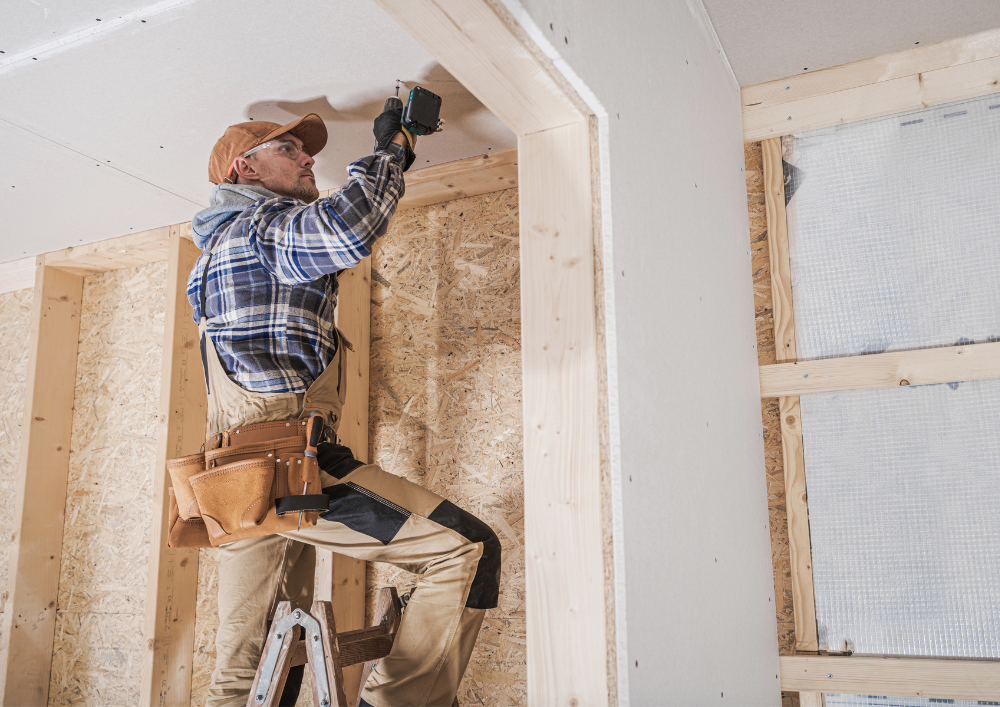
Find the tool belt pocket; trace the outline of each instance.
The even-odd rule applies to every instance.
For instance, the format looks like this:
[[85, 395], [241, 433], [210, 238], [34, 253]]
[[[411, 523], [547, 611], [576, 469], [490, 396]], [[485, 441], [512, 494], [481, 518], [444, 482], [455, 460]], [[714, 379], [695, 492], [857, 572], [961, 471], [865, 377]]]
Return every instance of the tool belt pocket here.
[[[322, 493], [317, 457], [306, 455], [306, 438], [297, 434], [305, 431], [299, 423], [289, 424], [282, 421], [254, 425], [227, 431], [206, 445], [207, 452], [169, 460], [167, 466], [172, 481], [168, 547], [203, 547], [216, 546], [248, 538], [290, 531], [317, 524], [320, 513], [328, 509], [328, 497]], [[194, 537], [203, 544], [192, 545]], [[231, 444], [238, 440], [247, 443]]]
[[275, 478], [274, 458], [232, 462], [192, 476], [188, 478], [202, 518], [211, 537], [220, 539], [233, 536], [243, 530], [254, 528], [262, 523], [271, 505], [272, 489]]

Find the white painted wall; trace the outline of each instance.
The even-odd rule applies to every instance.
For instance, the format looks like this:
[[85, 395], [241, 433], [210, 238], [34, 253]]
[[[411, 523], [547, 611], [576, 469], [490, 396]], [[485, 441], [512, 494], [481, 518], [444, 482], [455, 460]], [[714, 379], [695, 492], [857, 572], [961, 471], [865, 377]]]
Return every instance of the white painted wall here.
[[619, 3], [612, 8], [599, 0], [522, 0], [524, 9], [606, 110], [612, 219], [622, 500], [625, 590], [627, 651], [620, 651], [621, 703], [635, 705], [776, 705], [780, 703], [776, 633], [759, 397], [740, 105], [737, 85], [699, 0]]

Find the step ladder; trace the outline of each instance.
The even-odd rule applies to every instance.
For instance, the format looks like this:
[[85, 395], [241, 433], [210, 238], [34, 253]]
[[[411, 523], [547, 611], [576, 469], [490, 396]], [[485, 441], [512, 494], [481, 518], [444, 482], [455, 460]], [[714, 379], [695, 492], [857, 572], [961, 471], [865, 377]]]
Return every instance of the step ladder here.
[[380, 590], [375, 615], [375, 624], [369, 628], [337, 634], [331, 602], [314, 601], [309, 614], [301, 609], [293, 609], [288, 601], [279, 603], [266, 642], [246, 707], [276, 707], [291, 668], [308, 662], [312, 665], [314, 704], [320, 707], [357, 707], [360, 702], [360, 690], [357, 703], [349, 706], [345, 696], [343, 668], [360, 663], [365, 663], [361, 678], [362, 687], [376, 662], [389, 654], [400, 624], [402, 607], [395, 588], [387, 587]]

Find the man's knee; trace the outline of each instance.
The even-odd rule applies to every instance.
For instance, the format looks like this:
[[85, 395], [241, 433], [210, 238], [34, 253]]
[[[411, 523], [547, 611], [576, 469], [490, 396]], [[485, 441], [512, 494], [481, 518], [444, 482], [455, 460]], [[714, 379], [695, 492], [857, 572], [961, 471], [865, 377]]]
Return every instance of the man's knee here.
[[445, 499], [430, 515], [428, 519], [457, 532], [472, 543], [482, 544], [482, 550], [466, 603], [466, 607], [478, 609], [494, 609], [498, 604], [501, 564], [501, 544], [495, 532], [485, 523], [475, 516]]

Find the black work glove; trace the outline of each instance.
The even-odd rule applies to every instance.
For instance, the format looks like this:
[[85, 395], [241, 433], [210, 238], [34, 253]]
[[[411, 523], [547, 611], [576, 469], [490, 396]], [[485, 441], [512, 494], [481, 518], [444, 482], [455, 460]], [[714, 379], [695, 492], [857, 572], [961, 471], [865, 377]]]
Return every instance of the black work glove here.
[[318, 466], [324, 471], [339, 480], [344, 478], [350, 473], [364, 464], [354, 458], [352, 451], [346, 446], [333, 442], [328, 442], [317, 445], [317, 458]]
[[[403, 131], [401, 122], [402, 108], [386, 110], [375, 119], [373, 133], [376, 138], [375, 150], [383, 150], [387, 148], [394, 136]], [[405, 157], [403, 171], [407, 171], [415, 159], [415, 154], [408, 144], [405, 147]]]

